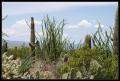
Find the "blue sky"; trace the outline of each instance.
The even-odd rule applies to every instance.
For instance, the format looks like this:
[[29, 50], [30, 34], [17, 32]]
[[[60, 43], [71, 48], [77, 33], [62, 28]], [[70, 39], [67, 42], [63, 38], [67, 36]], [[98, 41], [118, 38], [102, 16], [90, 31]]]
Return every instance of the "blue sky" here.
[[62, 21], [60, 20], [65, 19], [67, 24], [66, 25], [64, 28], [64, 33], [63, 37], [66, 38], [67, 38], [72, 42], [73, 40], [76, 44], [77, 43], [81, 40], [83, 42], [86, 35], [87, 34], [91, 34], [95, 32], [98, 26], [97, 19], [101, 24], [102, 28], [105, 30], [107, 30], [109, 26], [114, 26], [114, 18], [116, 9], [118, 5], [118, 3], [116, 2], [36, 2], [3, 2], [2, 5], [2, 17], [8, 15], [7, 19], [3, 21], [2, 22], [2, 31], [8, 34], [7, 40], [18, 41], [27, 41], [29, 42], [30, 37], [29, 39], [30, 30], [26, 24], [25, 21], [26, 19], [29, 23], [30, 22], [30, 18], [32, 15], [35, 19], [36, 27], [35, 27], [37, 32], [42, 36], [41, 25], [41, 21], [43, 18], [43, 17], [47, 15], [51, 18], [54, 16], [57, 21]]

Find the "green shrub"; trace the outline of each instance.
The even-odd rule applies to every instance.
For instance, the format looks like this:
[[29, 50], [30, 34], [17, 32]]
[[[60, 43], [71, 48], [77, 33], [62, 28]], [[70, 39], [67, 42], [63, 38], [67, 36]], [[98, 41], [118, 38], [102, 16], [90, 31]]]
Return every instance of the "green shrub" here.
[[85, 66], [87, 70], [90, 66], [90, 63], [91, 59], [99, 59], [96, 57], [100, 55], [99, 49], [94, 48], [90, 49], [91, 48], [83, 49], [85, 48], [81, 48], [76, 50], [75, 51], [75, 52], [69, 56], [69, 58], [67, 64], [63, 65], [60, 70], [60, 74], [63, 74], [64, 73], [64, 69], [68, 68], [69, 71], [69, 68], [75, 68], [79, 69], [81, 66], [85, 65]]
[[62, 65], [61, 66], [58, 71], [59, 71], [61, 77], [62, 76], [63, 76], [64, 73], [69, 73], [72, 68], [76, 69], [76, 70], [80, 71], [81, 75], [82, 78], [80, 79], [90, 79], [91, 77], [93, 78], [94, 76], [94, 79], [115, 79], [119, 77], [117, 75], [118, 71], [118, 64], [117, 60], [115, 56], [108, 56], [110, 57], [105, 56], [106, 51], [102, 50], [104, 49], [98, 48], [79, 48], [81, 49], [76, 49], [74, 53], [69, 56], [69, 59], [67, 63], [65, 63]]
[[111, 56], [103, 60], [102, 65], [103, 66], [101, 70], [100, 68], [99, 71], [98, 70], [96, 77], [95, 75], [95, 79], [107, 79], [111, 80], [112, 79], [118, 79], [118, 60], [116, 59], [116, 55], [112, 55], [114, 56]]
[[19, 58], [23, 59], [30, 54], [29, 48], [27, 47], [22, 46], [20, 47], [8, 48], [8, 55], [9, 55], [13, 54], [15, 57], [16, 58], [21, 57]]

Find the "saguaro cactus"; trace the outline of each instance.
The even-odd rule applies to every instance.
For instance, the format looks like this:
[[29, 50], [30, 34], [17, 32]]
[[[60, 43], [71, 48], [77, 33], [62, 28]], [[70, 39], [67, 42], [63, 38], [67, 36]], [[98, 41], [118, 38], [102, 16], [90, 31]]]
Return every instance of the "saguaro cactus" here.
[[115, 21], [114, 28], [113, 41], [113, 52], [114, 54], [118, 54], [119, 52], [119, 34], [118, 36], [119, 31], [119, 27], [118, 24], [119, 26], [118, 21], [119, 23], [118, 18], [119, 18], [118, 13], [118, 9], [117, 9], [115, 17]]
[[38, 40], [37, 39], [35, 46], [36, 46], [35, 50], [36, 49], [35, 55], [36, 53], [36, 58], [38, 58], [39, 60], [40, 56], [40, 51], [41, 53], [40, 44]]
[[88, 33], [85, 38], [85, 42], [84, 42], [86, 46], [89, 46], [87, 47], [91, 48], [91, 37]]
[[29, 44], [31, 49], [32, 57], [35, 58], [35, 50], [34, 52], [35, 48], [35, 36], [34, 23], [34, 19], [35, 18], [31, 17], [31, 25], [30, 30], [31, 28], [30, 37], [30, 43]]
[[7, 52], [7, 47], [8, 49], [7, 42], [5, 40], [3, 44], [2, 50], [3, 54], [5, 52]]

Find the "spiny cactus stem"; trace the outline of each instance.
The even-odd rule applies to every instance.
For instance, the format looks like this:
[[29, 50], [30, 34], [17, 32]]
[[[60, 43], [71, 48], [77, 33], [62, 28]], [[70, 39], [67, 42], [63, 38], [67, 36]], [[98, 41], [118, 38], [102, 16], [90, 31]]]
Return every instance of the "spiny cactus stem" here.
[[[34, 18], [33, 17], [31, 17], [31, 33], [30, 33], [30, 42], [29, 44], [31, 49], [31, 52], [33, 52], [32, 56], [35, 57], [35, 51], [34, 50], [35, 50], [35, 46], [34, 45], [35, 45], [35, 29], [34, 29]], [[34, 51], [34, 52], [33, 51]]]

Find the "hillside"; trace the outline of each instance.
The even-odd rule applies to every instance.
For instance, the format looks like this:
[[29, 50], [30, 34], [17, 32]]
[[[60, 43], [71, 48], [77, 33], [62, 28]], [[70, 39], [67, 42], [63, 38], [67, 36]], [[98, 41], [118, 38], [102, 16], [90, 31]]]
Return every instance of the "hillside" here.
[[[20, 41], [13, 41], [7, 40], [8, 44], [8, 47], [12, 48], [16, 46], [19, 47], [23, 45], [23, 43], [25, 47], [26, 47], [30, 46], [28, 44], [28, 42]], [[3, 40], [2, 43], [3, 45]]]

